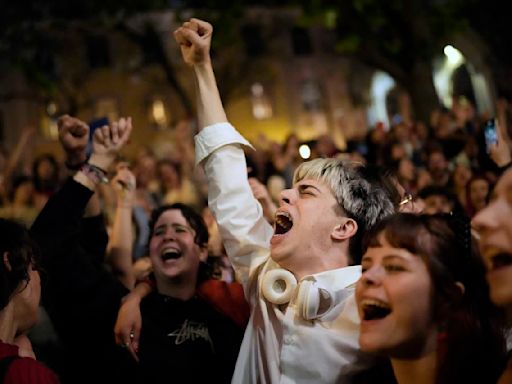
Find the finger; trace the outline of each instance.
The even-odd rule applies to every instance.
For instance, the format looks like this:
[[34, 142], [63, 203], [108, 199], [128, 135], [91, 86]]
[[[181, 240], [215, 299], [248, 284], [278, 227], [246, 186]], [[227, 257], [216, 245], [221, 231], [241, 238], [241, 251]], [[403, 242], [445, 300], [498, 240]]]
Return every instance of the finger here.
[[103, 142], [106, 146], [110, 146], [111, 144], [110, 132], [110, 128], [108, 125], [105, 125], [99, 129], [102, 131], [103, 138]]
[[120, 122], [113, 122], [110, 130], [112, 143], [115, 145], [118, 143], [119, 139], [119, 131], [121, 131], [122, 130], [125, 123], [123, 118], [122, 118], [118, 121]]
[[135, 361], [139, 362], [139, 359], [137, 354], [138, 350], [139, 349], [134, 349], [136, 348], [132, 345], [133, 343], [128, 347], [128, 350]]
[[72, 126], [70, 127], [69, 132], [75, 137], [83, 137], [87, 135], [89, 131], [89, 126], [84, 122], [80, 120], [76, 119], [76, 120]]
[[180, 27], [174, 33], [174, 35], [175, 39], [180, 46], [183, 45], [188, 46], [192, 45], [191, 44], [185, 37], [182, 32], [184, 28]]
[[140, 328], [140, 325], [136, 324], [133, 328], [131, 332], [131, 343], [135, 353], [138, 353], [139, 349]]
[[132, 119], [131, 117], [127, 117], [124, 131], [121, 134], [120, 140], [119, 141], [120, 145], [124, 145], [129, 139], [133, 128], [132, 123]]
[[69, 118], [70, 116], [66, 114], [61, 116], [60, 116], [57, 121], [58, 126], [59, 130], [64, 127], [66, 122]]
[[204, 42], [197, 32], [193, 31], [194, 30], [182, 28], [181, 32], [181, 36], [183, 37], [186, 42], [185, 45], [198, 45], [200, 46], [204, 44]]
[[105, 140], [103, 132], [104, 131], [100, 128], [99, 128], [95, 130], [93, 139], [94, 139], [95, 142], [103, 144]]
[[190, 21], [197, 24], [198, 26], [198, 33], [200, 36], [204, 36], [211, 35], [213, 31], [213, 26], [209, 23], [205, 21], [195, 18], [191, 18]]
[[196, 32], [198, 32], [199, 26], [197, 23], [189, 21], [183, 23], [183, 27], [186, 28], [190, 29]]

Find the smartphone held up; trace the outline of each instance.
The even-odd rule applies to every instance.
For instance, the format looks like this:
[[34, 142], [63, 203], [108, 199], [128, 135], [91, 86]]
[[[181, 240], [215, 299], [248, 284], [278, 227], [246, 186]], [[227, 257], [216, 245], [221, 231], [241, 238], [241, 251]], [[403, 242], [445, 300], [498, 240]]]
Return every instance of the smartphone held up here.
[[492, 118], [494, 119], [491, 119], [487, 120], [484, 126], [484, 134], [487, 152], [489, 153], [492, 146], [497, 144], [498, 140], [497, 128], [496, 119]]

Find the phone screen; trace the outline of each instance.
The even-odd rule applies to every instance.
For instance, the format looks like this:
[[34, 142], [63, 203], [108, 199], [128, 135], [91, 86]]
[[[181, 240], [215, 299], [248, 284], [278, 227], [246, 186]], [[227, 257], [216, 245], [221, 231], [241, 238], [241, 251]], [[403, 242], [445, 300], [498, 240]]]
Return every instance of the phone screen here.
[[498, 139], [497, 137], [496, 124], [496, 120], [494, 119], [489, 119], [485, 124], [484, 129], [484, 133], [487, 151], [488, 153], [489, 151], [491, 146], [497, 144]]

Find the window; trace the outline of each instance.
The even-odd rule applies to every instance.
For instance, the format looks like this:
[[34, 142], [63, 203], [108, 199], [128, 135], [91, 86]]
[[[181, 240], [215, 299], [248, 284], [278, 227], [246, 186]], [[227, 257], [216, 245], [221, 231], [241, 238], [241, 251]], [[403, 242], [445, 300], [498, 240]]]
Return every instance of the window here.
[[87, 56], [90, 67], [94, 69], [106, 67], [110, 66], [110, 54], [109, 43], [107, 38], [103, 36], [88, 36], [86, 39], [86, 48]]
[[309, 33], [309, 32], [306, 28], [298, 27], [294, 27], [292, 30], [292, 39], [293, 51], [295, 55], [309, 55], [313, 52], [311, 39]]
[[260, 56], [265, 53], [265, 45], [262, 36], [261, 31], [261, 27], [257, 25], [244, 25], [241, 32], [244, 42], [245, 42], [246, 52], [249, 56]]

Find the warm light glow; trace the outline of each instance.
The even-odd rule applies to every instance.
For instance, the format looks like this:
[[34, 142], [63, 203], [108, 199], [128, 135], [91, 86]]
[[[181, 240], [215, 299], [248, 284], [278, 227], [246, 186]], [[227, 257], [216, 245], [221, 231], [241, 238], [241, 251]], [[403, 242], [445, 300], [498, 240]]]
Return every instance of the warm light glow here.
[[299, 155], [300, 155], [302, 159], [309, 159], [311, 155], [311, 151], [309, 146], [305, 144], [304, 144], [299, 147]]
[[155, 123], [160, 126], [165, 126], [167, 123], [167, 117], [164, 102], [160, 99], [155, 99], [152, 104], [152, 117]]
[[254, 83], [251, 87], [251, 91], [252, 111], [254, 118], [258, 120], [262, 120], [272, 118], [273, 114], [273, 110], [270, 101], [265, 92], [263, 85], [259, 83]]
[[47, 104], [47, 106], [46, 110], [48, 115], [50, 116], [54, 116], [57, 112], [57, 107], [56, 103], [52, 101]]

